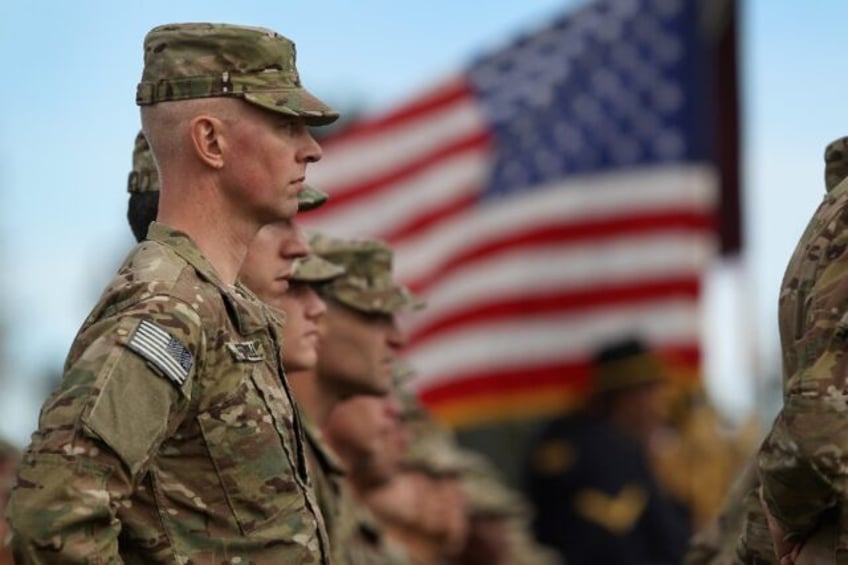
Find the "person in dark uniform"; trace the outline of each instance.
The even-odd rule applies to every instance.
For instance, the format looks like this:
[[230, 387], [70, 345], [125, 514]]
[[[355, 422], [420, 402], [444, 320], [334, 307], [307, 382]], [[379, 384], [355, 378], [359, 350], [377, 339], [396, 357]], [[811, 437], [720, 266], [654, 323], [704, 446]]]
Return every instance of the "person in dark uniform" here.
[[662, 492], [648, 463], [647, 444], [661, 424], [660, 395], [664, 376], [658, 361], [639, 340], [630, 338], [605, 345], [593, 358], [591, 393], [584, 408], [553, 420], [543, 431], [531, 449], [527, 462], [526, 490], [537, 511], [534, 528], [538, 541], [557, 549], [569, 565], [610, 564], [627, 565], [676, 564], [682, 561], [690, 531], [688, 519]]

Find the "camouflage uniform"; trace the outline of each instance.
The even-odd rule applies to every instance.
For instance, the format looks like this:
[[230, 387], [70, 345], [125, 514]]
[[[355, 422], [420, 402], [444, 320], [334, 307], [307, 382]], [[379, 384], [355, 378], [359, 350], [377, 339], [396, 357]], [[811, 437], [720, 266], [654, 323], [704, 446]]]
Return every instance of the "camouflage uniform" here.
[[[19, 563], [329, 563], [326, 534], [310, 485], [301, 423], [285, 380], [278, 343], [281, 318], [239, 285], [226, 285], [187, 235], [154, 222], [146, 240], [131, 253], [79, 331], [66, 362], [63, 381], [42, 408], [38, 428], [22, 460], [9, 511], [13, 532], [12, 544]], [[139, 104], [213, 96], [231, 96], [285, 114], [326, 123], [336, 115], [301, 88], [294, 66], [294, 45], [269, 30], [207, 24], [156, 27], [146, 38], [145, 70], [138, 93]], [[253, 66], [243, 65], [246, 54]]]
[[341, 515], [346, 519], [344, 554], [341, 563], [348, 565], [410, 565], [410, 560], [404, 549], [388, 538], [383, 528], [367, 506], [357, 500], [346, 484], [343, 489], [344, 494], [341, 500]]
[[[316, 477], [316, 488], [327, 523], [327, 530], [333, 545], [333, 554], [338, 562], [353, 565], [407, 563], [403, 552], [389, 543], [377, 522], [366, 507], [360, 502], [343, 479], [344, 474], [341, 465], [317, 433], [312, 433], [309, 443], [313, 473]], [[381, 241], [332, 238], [321, 234], [313, 234], [309, 241], [314, 254], [344, 268], [344, 275], [332, 279], [320, 288], [323, 295], [359, 312], [393, 314], [405, 309], [421, 307], [423, 303], [412, 295], [406, 287], [397, 283], [392, 276], [392, 250]]]
[[[755, 464], [752, 460], [734, 484], [727, 496], [725, 504], [717, 517], [693, 537], [684, 560], [685, 565], [725, 565], [735, 562], [738, 539], [743, 530], [747, 530], [743, 538], [745, 546], [765, 548], [766, 559], [759, 558], [766, 563], [771, 549], [771, 542], [766, 523], [762, 521], [762, 528], [754, 527], [758, 516], [763, 517], [756, 490], [759, 485]], [[748, 549], [744, 552], [748, 554], [752, 551]]]
[[[725, 503], [717, 518], [694, 537], [685, 561], [687, 565], [697, 565], [706, 564], [719, 565], [736, 562], [769, 564], [777, 561], [767, 523], [759, 498], [760, 484], [755, 462], [753, 458], [728, 495]], [[848, 175], [848, 153], [845, 149], [847, 139], [843, 138], [832, 143], [825, 149], [825, 180], [826, 190], [830, 191]]]
[[[848, 564], [848, 507], [843, 500], [848, 494], [846, 419], [848, 412], [844, 351], [848, 334], [848, 289], [845, 283], [846, 261], [845, 252], [848, 247], [848, 182], [844, 179], [848, 168], [848, 137], [829, 144], [825, 152], [826, 170], [826, 194], [803, 234], [786, 269], [779, 298], [779, 325], [783, 357], [784, 405], [757, 456], [763, 496], [771, 513], [791, 537], [806, 542], [798, 563], [818, 558]], [[741, 543], [740, 558], [746, 560], [745, 543]], [[760, 511], [755, 514], [761, 524], [766, 521]], [[756, 494], [753, 490], [748, 496], [752, 500]]]

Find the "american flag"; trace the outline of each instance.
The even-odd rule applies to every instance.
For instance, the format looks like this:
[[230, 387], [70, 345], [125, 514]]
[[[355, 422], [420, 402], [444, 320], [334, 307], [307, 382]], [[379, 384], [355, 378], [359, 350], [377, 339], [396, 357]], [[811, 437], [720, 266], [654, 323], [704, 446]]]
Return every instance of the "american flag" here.
[[428, 301], [428, 308], [407, 319], [409, 342], [404, 355], [419, 374], [414, 383], [425, 402], [446, 422], [461, 426], [558, 410], [586, 388], [588, 356], [602, 341], [636, 333], [661, 352], [675, 377], [686, 383], [697, 379], [700, 357], [699, 299], [702, 274], [717, 252], [716, 215], [719, 198], [717, 170], [712, 158], [714, 113], [707, 55], [695, 0], [610, 0], [590, 3], [480, 60], [392, 111], [357, 121], [323, 141], [324, 157], [310, 172], [309, 181], [332, 195], [327, 205], [302, 217], [306, 227], [339, 236], [381, 237], [395, 247], [397, 276]]

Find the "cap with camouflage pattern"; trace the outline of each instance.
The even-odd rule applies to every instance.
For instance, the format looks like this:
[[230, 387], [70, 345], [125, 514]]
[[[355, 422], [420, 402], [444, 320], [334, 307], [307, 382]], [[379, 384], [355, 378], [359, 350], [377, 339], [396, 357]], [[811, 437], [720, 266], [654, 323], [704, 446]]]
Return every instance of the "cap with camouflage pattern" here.
[[134, 148], [132, 158], [132, 169], [129, 175], [127, 189], [129, 193], [158, 192], [160, 188], [157, 169], [148, 143], [142, 131], [139, 131], [135, 139]]
[[345, 271], [344, 267], [332, 263], [315, 254], [311, 254], [306, 256], [295, 259], [290, 280], [298, 282], [309, 283], [325, 282], [342, 275]]
[[272, 112], [303, 118], [310, 125], [326, 125], [338, 119], [338, 113], [302, 87], [296, 65], [296, 49], [294, 43], [285, 37], [265, 28], [207, 23], [164, 24], [153, 28], [144, 39], [144, 69], [137, 89], [136, 102], [142, 106], [161, 102], [213, 97], [230, 97], [239, 98]]
[[336, 264], [344, 266], [345, 274], [335, 279], [324, 287], [323, 292], [328, 296], [356, 310], [368, 313], [379, 313], [392, 314], [405, 309], [416, 309], [424, 306], [424, 302], [417, 298], [405, 287], [394, 280], [392, 276], [392, 250], [384, 243], [377, 240], [355, 239], [339, 239], [319, 234], [312, 234], [310, 242], [313, 252]]
[[848, 175], [848, 137], [843, 137], [834, 141], [827, 146], [825, 150], [825, 182], [827, 191], [829, 191], [844, 180]]
[[[158, 192], [160, 188], [158, 173], [151, 150], [143, 132], [139, 131], [136, 137], [132, 159], [133, 167], [128, 179], [127, 191], [131, 193]], [[311, 210], [319, 207], [327, 201], [329, 195], [308, 185], [304, 185], [304, 187], [298, 195], [298, 210], [302, 212]]]
[[467, 453], [458, 446], [452, 436], [437, 424], [434, 420], [430, 420], [426, 425], [419, 424], [413, 432], [410, 445], [404, 457], [403, 463], [406, 468], [420, 471], [436, 477], [447, 477], [460, 476], [467, 471], [470, 462]]

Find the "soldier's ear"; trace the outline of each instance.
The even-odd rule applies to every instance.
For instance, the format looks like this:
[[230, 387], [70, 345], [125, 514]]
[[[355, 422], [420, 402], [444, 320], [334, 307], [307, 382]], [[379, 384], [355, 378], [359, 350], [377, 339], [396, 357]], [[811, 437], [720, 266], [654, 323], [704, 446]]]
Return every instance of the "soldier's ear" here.
[[189, 126], [189, 134], [195, 154], [199, 160], [209, 167], [215, 169], [221, 169], [224, 165], [224, 142], [223, 138], [224, 124], [220, 119], [209, 115], [199, 115], [191, 120]]

